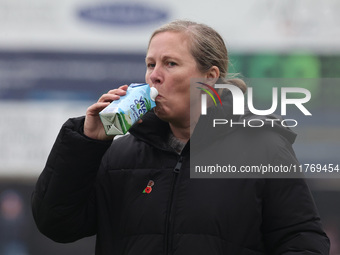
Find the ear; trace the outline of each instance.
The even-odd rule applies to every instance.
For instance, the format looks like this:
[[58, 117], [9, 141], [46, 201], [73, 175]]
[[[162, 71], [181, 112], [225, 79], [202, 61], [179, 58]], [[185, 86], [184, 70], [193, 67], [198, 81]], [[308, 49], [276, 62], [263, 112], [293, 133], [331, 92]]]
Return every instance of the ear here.
[[212, 66], [208, 71], [206, 74], [206, 78], [209, 80], [217, 80], [219, 78], [220, 74], [219, 68], [216, 66]]

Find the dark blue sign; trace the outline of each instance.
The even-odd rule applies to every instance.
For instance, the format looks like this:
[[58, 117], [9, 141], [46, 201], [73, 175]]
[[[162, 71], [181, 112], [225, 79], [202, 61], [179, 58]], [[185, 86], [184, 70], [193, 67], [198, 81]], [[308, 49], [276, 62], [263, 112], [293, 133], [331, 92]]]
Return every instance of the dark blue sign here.
[[97, 100], [100, 95], [123, 84], [129, 84], [135, 82], [144, 82], [146, 69], [145, 62], [145, 53], [138, 54], [124, 53], [92, 53], [48, 52], [0, 52], [0, 100]]
[[112, 3], [108, 4], [104, 4], [96, 6], [92, 6], [81, 8], [78, 12], [79, 17], [85, 20], [109, 25], [122, 26], [135, 26], [146, 25], [166, 20], [168, 17], [168, 11], [160, 9], [155, 7], [151, 7], [144, 4], [134, 3]]

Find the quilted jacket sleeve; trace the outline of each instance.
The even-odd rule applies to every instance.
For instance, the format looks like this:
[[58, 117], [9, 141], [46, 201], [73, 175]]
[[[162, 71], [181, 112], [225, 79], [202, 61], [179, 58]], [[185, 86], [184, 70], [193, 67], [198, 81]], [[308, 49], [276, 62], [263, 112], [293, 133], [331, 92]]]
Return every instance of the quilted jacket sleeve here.
[[34, 191], [32, 195], [32, 209], [34, 218], [38, 228], [43, 234], [55, 241], [60, 242], [71, 242], [96, 233], [96, 224], [95, 195], [94, 188], [97, 172], [103, 155], [112, 142], [92, 140], [82, 134], [84, 117], [81, 118], [69, 119], [63, 126], [57, 138], [48, 158], [46, 165], [38, 180]]
[[[268, 180], [268, 190], [270, 193], [266, 194], [266, 200], [264, 200], [263, 225], [265, 242], [270, 254], [301, 255], [329, 255], [329, 240], [323, 230], [312, 199], [305, 181], [301, 179], [288, 180], [278, 180]], [[271, 203], [271, 207], [266, 205]]]
[[[329, 255], [329, 239], [323, 230], [319, 216], [307, 183], [303, 178], [294, 178], [292, 179], [266, 179], [263, 204], [263, 224], [264, 240], [269, 254], [278, 255]], [[282, 164], [286, 165], [291, 164], [299, 164], [291, 147], [287, 145], [277, 154], [276, 165]]]

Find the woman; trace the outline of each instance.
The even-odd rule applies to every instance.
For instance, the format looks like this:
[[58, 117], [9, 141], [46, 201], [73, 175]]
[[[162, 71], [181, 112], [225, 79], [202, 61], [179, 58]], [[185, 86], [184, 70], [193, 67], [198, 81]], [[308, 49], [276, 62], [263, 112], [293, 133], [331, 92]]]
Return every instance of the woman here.
[[[191, 139], [195, 136], [196, 131], [203, 128], [198, 119], [199, 113], [190, 118], [190, 78], [198, 78], [208, 81], [213, 81], [226, 76], [228, 63], [227, 52], [222, 38], [212, 29], [204, 25], [186, 21], [177, 21], [166, 25], [155, 31], [150, 40], [146, 58], [146, 82], [159, 89], [155, 110], [145, 115], [142, 122], [132, 128], [129, 135], [113, 140], [106, 136], [98, 115], [103, 108], [126, 93], [126, 85], [105, 94], [93, 105], [88, 108], [85, 118], [71, 119], [64, 124], [48, 159], [46, 166], [39, 179], [32, 200], [33, 212], [37, 225], [41, 232], [57, 242], [71, 242], [86, 236], [97, 234], [96, 254], [328, 254], [329, 242], [322, 228], [307, 186], [302, 180], [238, 179], [190, 179], [189, 167]], [[288, 130], [279, 127], [273, 130], [262, 129], [253, 133], [237, 128], [208, 136], [215, 143], [224, 139], [230, 146], [225, 148], [224, 158], [233, 162], [245, 159], [250, 164], [256, 161], [275, 163], [297, 163], [291, 147], [295, 135]], [[211, 109], [214, 113], [236, 118], [231, 115], [231, 98], [229, 93], [223, 93], [223, 108]], [[236, 79], [235, 83], [244, 89], [244, 83]], [[204, 142], [198, 150], [204, 154], [205, 148]]]

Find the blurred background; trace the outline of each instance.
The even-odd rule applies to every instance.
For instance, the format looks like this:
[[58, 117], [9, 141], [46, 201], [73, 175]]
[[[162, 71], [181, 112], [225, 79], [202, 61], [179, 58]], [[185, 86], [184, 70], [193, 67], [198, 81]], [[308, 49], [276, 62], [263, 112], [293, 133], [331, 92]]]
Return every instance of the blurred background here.
[[[144, 81], [145, 64], [144, 59], [149, 37], [155, 28], [174, 19], [183, 18], [205, 23], [215, 28], [225, 38], [231, 59], [230, 73], [237, 73], [242, 77], [254, 79], [270, 78], [305, 79], [297, 87], [305, 87], [311, 91], [313, 97], [308, 106], [313, 117], [294, 116], [300, 123], [294, 130], [298, 135], [294, 148], [301, 163], [340, 164], [340, 124], [339, 111], [340, 83], [340, 0], [246, 0], [224, 1], [220, 0], [200, 1], [166, 1], [144, 0], [136, 1], [124, 0], [62, 0], [56, 1], [34, 0], [0, 0], [0, 255], [94, 254], [94, 238], [89, 238], [70, 244], [56, 244], [39, 233], [33, 222], [30, 206], [30, 197], [36, 181], [43, 168], [49, 152], [61, 126], [68, 118], [83, 115], [87, 107], [96, 101], [101, 94], [120, 85]], [[340, 254], [340, 182], [339, 173], [323, 179], [317, 178], [308, 179], [326, 231], [332, 242], [331, 255]], [[271, 101], [271, 87], [264, 82], [254, 89], [258, 98], [265, 104]]]

